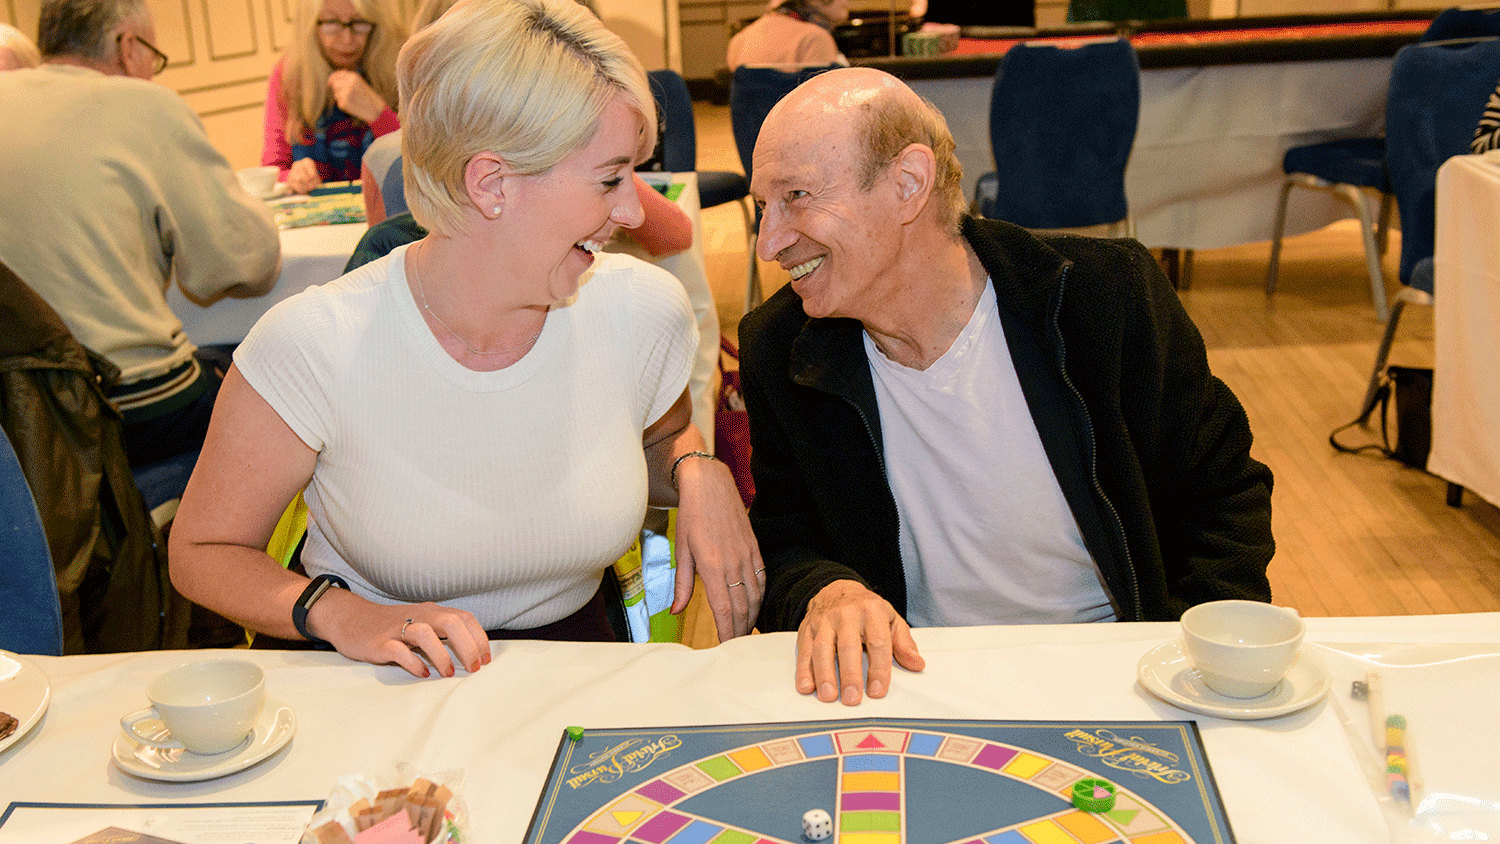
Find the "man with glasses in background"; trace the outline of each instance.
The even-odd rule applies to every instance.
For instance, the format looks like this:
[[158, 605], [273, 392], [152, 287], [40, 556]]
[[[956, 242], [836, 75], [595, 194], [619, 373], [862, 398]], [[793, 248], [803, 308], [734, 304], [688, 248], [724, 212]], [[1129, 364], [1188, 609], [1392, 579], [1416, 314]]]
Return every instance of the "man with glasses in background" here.
[[0, 189], [6, 220], [0, 228], [0, 259], [58, 313], [77, 340], [120, 370], [118, 381], [105, 389], [124, 417], [126, 450], [133, 468], [200, 448], [220, 378], [208, 356], [201, 358], [166, 302], [165, 289], [174, 280], [195, 301], [264, 294], [274, 285], [279, 271], [279, 237], [269, 209], [244, 191], [227, 161], [210, 143], [198, 118], [176, 92], [150, 82], [169, 62], [157, 46], [152, 16], [142, 0], [46, 0], [41, 7], [37, 41], [44, 62], [39, 68], [0, 74]]

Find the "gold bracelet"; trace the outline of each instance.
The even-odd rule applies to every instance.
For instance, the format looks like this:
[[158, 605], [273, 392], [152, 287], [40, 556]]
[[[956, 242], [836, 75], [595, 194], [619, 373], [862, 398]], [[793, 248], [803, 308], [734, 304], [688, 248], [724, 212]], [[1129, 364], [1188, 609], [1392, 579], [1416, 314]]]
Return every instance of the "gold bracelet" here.
[[678, 457], [674, 462], [672, 467], [670, 476], [671, 484], [674, 490], [678, 489], [677, 474], [678, 468], [683, 461], [691, 457], [697, 457], [706, 458], [712, 460], [719, 460], [712, 454], [701, 451], [690, 451]]

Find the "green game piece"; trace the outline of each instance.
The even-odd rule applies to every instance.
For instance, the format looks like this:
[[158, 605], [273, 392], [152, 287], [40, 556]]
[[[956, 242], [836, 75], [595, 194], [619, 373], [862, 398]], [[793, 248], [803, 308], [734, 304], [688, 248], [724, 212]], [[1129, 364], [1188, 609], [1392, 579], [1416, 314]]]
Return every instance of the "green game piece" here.
[[584, 728], [580, 726], [569, 726], [567, 729], [567, 733], [570, 739], [574, 741], [580, 741], [584, 734]]
[[1072, 801], [1075, 808], [1087, 812], [1101, 813], [1110, 811], [1114, 807], [1116, 795], [1116, 787], [1106, 780], [1094, 778], [1084, 778], [1075, 783], [1072, 790]]

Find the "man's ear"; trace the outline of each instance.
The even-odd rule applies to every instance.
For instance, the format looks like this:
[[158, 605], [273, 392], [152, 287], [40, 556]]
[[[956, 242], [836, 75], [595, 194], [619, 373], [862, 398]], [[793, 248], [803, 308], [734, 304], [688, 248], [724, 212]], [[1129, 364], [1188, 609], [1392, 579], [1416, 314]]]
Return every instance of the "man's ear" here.
[[465, 166], [465, 188], [469, 199], [486, 219], [497, 219], [505, 209], [507, 177], [513, 175], [506, 162], [493, 152], [484, 151], [473, 156]]
[[891, 166], [896, 191], [901, 210], [901, 222], [906, 223], [916, 219], [927, 205], [934, 187], [935, 177], [935, 158], [931, 149], [925, 145], [913, 143], [909, 145], [898, 154]]

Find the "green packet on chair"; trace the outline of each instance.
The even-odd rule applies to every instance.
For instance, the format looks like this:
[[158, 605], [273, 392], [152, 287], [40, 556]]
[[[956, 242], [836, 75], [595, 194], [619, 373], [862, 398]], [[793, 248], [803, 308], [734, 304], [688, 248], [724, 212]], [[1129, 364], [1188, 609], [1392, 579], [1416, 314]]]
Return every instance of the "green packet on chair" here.
[[631, 642], [681, 642], [681, 618], [671, 612], [675, 589], [676, 565], [674, 552], [677, 508], [667, 510], [666, 533], [645, 529], [630, 550], [613, 565], [620, 588]]

